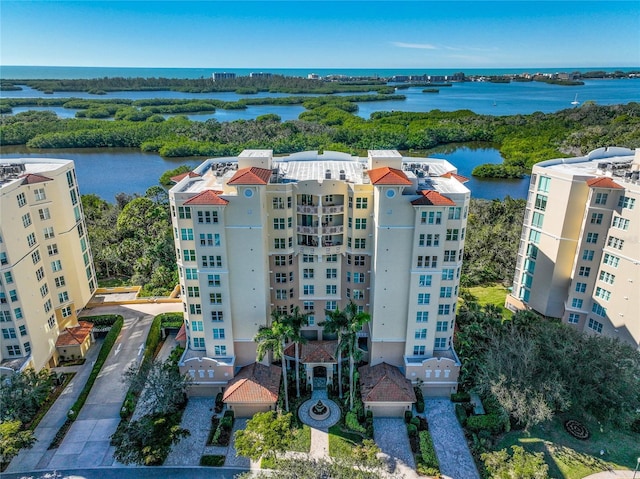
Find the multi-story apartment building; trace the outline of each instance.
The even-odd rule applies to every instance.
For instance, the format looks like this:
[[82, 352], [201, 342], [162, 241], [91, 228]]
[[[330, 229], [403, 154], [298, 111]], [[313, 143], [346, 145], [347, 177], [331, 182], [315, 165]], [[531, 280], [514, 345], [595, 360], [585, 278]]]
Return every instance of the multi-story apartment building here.
[[0, 368], [16, 371], [28, 367], [39, 369], [57, 364], [59, 354], [55, 345], [65, 328], [78, 328], [77, 311], [86, 305], [96, 286], [95, 274], [82, 209], [73, 162], [69, 160], [45, 159], [14, 159], [0, 163], [0, 327], [2, 334], [0, 352]]
[[507, 299], [507, 307], [513, 310], [528, 308], [548, 317], [559, 318], [582, 331], [616, 337], [635, 345], [640, 345], [640, 288], [640, 214], [640, 150], [633, 151], [623, 148], [602, 148], [591, 152], [587, 156], [544, 161], [534, 166], [532, 174], [512, 293]]
[[256, 362], [255, 336], [260, 325], [269, 324], [272, 311], [290, 313], [296, 306], [310, 317], [302, 332], [309, 341], [302, 352], [308, 379], [318, 376], [333, 377], [336, 362], [326, 340], [330, 340], [318, 324], [325, 319], [325, 310], [343, 309], [351, 300], [372, 319], [360, 334], [360, 343], [371, 366], [385, 362], [399, 368], [414, 384], [421, 381], [427, 394], [448, 394], [456, 390], [460, 363], [453, 349], [452, 339], [470, 193], [464, 185], [465, 180], [447, 160], [404, 158], [396, 151], [369, 151], [367, 159], [336, 152], [305, 152], [274, 158], [271, 150], [246, 150], [237, 157], [207, 160], [192, 172], [176, 178], [170, 196], [178, 264], [184, 301], [187, 348], [179, 366], [194, 378], [192, 393], [220, 391], [241, 367]]

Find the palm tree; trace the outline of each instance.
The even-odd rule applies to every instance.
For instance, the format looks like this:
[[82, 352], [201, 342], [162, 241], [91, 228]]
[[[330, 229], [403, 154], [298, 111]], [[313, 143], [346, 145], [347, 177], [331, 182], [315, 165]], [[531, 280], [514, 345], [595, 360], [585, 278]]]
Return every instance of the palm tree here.
[[296, 381], [296, 396], [300, 398], [300, 385], [299, 364], [300, 360], [299, 355], [299, 345], [308, 342], [301, 334], [301, 328], [308, 325], [308, 317], [310, 313], [301, 313], [299, 307], [295, 306], [291, 314], [283, 316], [283, 320], [287, 325], [291, 327], [293, 333], [289, 340], [294, 342], [295, 347]]
[[337, 308], [334, 310], [325, 310], [326, 320], [318, 323], [319, 326], [323, 327], [323, 332], [337, 335], [338, 343], [337, 351], [338, 373], [338, 379], [339, 397], [343, 398], [342, 377], [342, 351], [344, 348], [344, 341], [343, 336], [348, 327], [348, 319], [344, 312]]
[[363, 312], [359, 312], [356, 304], [352, 301], [344, 308], [343, 313], [347, 319], [348, 324], [346, 336], [350, 365], [350, 409], [353, 409], [354, 405], [355, 388], [354, 381], [354, 371], [355, 361], [360, 358], [361, 354], [357, 346], [358, 333], [362, 328], [364, 324], [368, 323], [371, 319], [370, 314]]
[[254, 339], [258, 343], [257, 350], [258, 361], [262, 361], [266, 353], [271, 351], [275, 360], [282, 359], [284, 383], [285, 405], [285, 410], [289, 411], [287, 370], [286, 358], [284, 356], [284, 349], [289, 338], [293, 336], [292, 328], [284, 322], [282, 316], [274, 312], [272, 315], [273, 320], [270, 326], [261, 326], [258, 331]]

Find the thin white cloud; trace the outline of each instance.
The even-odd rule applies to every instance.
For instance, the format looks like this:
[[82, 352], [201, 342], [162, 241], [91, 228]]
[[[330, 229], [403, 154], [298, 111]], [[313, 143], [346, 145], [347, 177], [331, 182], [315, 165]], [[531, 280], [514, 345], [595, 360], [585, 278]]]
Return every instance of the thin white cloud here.
[[429, 44], [414, 43], [396, 42], [392, 42], [393, 45], [397, 47], [404, 48], [423, 49], [434, 50], [438, 49], [435, 45]]

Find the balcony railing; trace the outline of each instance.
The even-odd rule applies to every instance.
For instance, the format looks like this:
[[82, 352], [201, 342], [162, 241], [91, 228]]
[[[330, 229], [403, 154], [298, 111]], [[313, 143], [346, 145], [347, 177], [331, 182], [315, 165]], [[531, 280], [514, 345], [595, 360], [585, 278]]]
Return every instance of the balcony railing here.
[[301, 225], [297, 226], [297, 231], [298, 233], [316, 235], [318, 234], [318, 227], [308, 226], [299, 226]]
[[342, 225], [337, 225], [335, 226], [326, 226], [322, 228], [322, 233], [323, 235], [342, 234], [344, 230], [344, 226]]
[[318, 212], [318, 207], [316, 206], [301, 205], [297, 205], [296, 209], [298, 213], [315, 214], [319, 213]]
[[343, 213], [344, 211], [344, 205], [334, 205], [332, 206], [323, 206], [322, 209], [322, 213], [325, 214], [336, 214]]

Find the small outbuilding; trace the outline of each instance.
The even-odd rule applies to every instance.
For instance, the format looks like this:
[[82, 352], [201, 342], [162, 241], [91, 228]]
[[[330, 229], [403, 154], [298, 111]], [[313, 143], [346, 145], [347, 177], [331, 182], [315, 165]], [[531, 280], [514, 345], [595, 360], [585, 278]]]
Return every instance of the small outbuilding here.
[[365, 409], [371, 411], [375, 417], [398, 417], [403, 416], [405, 411], [410, 410], [416, 401], [416, 396], [411, 381], [402, 374], [399, 369], [386, 363], [381, 363], [374, 366], [365, 365], [359, 368], [361, 394]]
[[87, 351], [93, 342], [92, 331], [94, 327], [93, 323], [86, 321], [79, 321], [77, 326], [73, 327], [68, 327], [63, 330], [58, 337], [56, 343], [56, 350], [60, 360], [71, 360], [84, 358]]
[[236, 417], [250, 417], [259, 412], [275, 410], [279, 394], [282, 368], [272, 365], [267, 366], [256, 362], [242, 368], [234, 378], [230, 380], [223, 393], [223, 402], [234, 412]]

